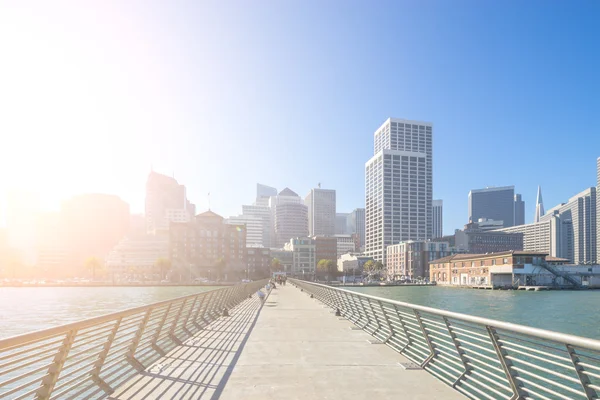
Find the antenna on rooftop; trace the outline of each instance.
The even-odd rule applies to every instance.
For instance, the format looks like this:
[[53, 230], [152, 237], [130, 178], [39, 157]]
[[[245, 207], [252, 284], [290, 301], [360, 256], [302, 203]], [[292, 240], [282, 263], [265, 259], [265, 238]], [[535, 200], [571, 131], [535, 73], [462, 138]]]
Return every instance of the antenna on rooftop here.
[[318, 184], [318, 188], [321, 188], [321, 184], [320, 181]]

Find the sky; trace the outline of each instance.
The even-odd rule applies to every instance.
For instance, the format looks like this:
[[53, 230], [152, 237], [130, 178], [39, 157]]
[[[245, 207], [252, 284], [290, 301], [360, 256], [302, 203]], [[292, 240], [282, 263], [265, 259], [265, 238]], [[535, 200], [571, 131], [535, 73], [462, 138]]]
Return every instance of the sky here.
[[318, 185], [337, 190], [338, 213], [364, 206], [364, 164], [373, 154], [373, 133], [389, 116], [433, 122], [433, 193], [444, 201], [444, 232], [450, 233], [466, 224], [468, 190], [490, 186], [514, 185], [526, 203], [526, 223], [533, 220], [537, 186], [541, 184], [546, 210], [596, 183], [596, 158], [600, 156], [600, 1], [325, 1], [112, 1], [34, 2], [5, 0], [0, 5], [0, 203], [12, 188], [38, 192], [44, 209], [56, 209], [62, 199], [85, 192], [115, 193], [130, 204], [132, 212], [143, 212], [145, 182], [150, 169], [173, 176], [188, 188], [188, 196], [200, 212], [208, 207], [208, 191], [212, 210], [224, 216], [241, 214], [241, 205], [253, 202], [256, 183], [294, 190], [302, 196]]

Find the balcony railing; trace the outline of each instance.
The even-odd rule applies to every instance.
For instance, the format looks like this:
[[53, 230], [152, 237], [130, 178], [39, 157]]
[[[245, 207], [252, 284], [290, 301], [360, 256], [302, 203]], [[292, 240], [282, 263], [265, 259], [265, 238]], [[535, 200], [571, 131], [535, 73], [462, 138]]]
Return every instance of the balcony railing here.
[[39, 331], [0, 340], [0, 399], [99, 399], [107, 397], [122, 383], [137, 373], [144, 370], [171, 350], [199, 331], [262, 287], [268, 281], [264, 280], [210, 291], [152, 304]]
[[597, 399], [600, 392], [600, 341], [571, 335], [405, 303], [298, 280], [290, 280], [296, 285], [331, 307], [356, 325], [452, 387], [472, 399], [565, 399]]

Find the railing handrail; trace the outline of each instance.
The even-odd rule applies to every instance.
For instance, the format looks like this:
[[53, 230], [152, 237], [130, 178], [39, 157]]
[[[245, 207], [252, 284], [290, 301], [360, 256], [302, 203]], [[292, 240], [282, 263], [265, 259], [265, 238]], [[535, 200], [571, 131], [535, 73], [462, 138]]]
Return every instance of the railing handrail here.
[[216, 291], [223, 290], [227, 290], [233, 286], [227, 286], [196, 293], [173, 298], [157, 302], [131, 308], [81, 320], [35, 331], [16, 335], [0, 339], [0, 350], [6, 349], [15, 345], [26, 343], [37, 340], [41, 337], [50, 337], [66, 333], [74, 329], [78, 330], [113, 320], [117, 318], [126, 317], [140, 312], [146, 310], [156, 308], [172, 303]]
[[[430, 313], [436, 315], [460, 320], [481, 325], [492, 326], [497, 329], [507, 330], [523, 334], [537, 337], [559, 343], [564, 343], [594, 350], [600, 351], [600, 340], [593, 339], [575, 335], [563, 333], [512, 323], [460, 313], [443, 310], [394, 300], [366, 294], [308, 281], [298, 280], [304, 284], [312, 285], [356, 295], [378, 301], [396, 305]], [[292, 282], [296, 279], [291, 279]]]

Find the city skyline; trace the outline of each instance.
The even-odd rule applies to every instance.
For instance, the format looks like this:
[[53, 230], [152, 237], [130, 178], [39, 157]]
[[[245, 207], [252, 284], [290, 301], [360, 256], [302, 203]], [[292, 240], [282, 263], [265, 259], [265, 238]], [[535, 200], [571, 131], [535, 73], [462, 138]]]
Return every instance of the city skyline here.
[[[371, 130], [389, 116], [430, 121], [434, 123], [433, 197], [445, 200], [444, 232], [448, 233], [466, 223], [466, 198], [470, 188], [515, 185], [526, 203], [525, 222], [532, 222], [537, 185], [544, 187], [544, 201], [550, 206], [594, 183], [591, 166], [600, 143], [600, 122], [592, 118], [600, 105], [598, 97], [600, 56], [589, 49], [595, 47], [597, 3], [561, 4], [557, 3], [443, 4], [424, 6], [396, 3], [386, 5], [327, 3], [312, 14], [310, 4], [260, 4], [250, 7], [221, 4], [132, 4], [127, 8], [105, 1], [92, 10], [76, 3], [65, 11], [51, 4], [40, 4], [37, 12], [20, 5], [0, 5], [0, 42], [9, 61], [0, 66], [0, 102], [5, 116], [0, 122], [6, 156], [0, 160], [0, 204], [12, 187], [38, 191], [45, 209], [57, 209], [62, 199], [84, 193], [118, 194], [136, 213], [143, 210], [144, 181], [150, 166], [185, 183], [199, 211], [209, 208], [206, 193], [211, 192], [212, 208], [222, 215], [238, 215], [240, 203], [249, 203], [256, 181], [279, 187], [289, 186], [304, 194], [319, 182], [336, 190], [340, 213], [364, 206], [364, 161], [372, 153]], [[232, 115], [243, 124], [241, 130], [221, 128]], [[375, 69], [372, 60], [389, 53], [389, 60]], [[572, 152], [556, 145], [567, 134]], [[501, 162], [494, 155], [510, 154], [512, 162]], [[407, 15], [405, 23], [397, 25], [395, 15]], [[302, 153], [319, 162], [305, 162], [297, 156]], [[436, 29], [421, 30], [423, 20]], [[114, 27], [107, 36], [105, 26]], [[561, 159], [561, 163], [539, 161]]]

